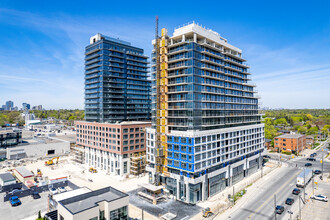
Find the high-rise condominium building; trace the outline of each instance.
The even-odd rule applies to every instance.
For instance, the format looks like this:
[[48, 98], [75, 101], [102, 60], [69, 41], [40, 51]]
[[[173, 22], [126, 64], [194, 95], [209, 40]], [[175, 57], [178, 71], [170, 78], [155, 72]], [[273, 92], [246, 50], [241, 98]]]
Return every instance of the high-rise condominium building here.
[[25, 110], [30, 110], [30, 104], [26, 103], [22, 103], [22, 109]]
[[5, 110], [8, 110], [9, 111], [13, 109], [14, 107], [14, 102], [9, 100], [10, 101], [6, 101], [5, 106]]
[[215, 32], [193, 23], [176, 29], [172, 36], [168, 36], [166, 28], [161, 30], [161, 37], [152, 42], [155, 47], [152, 56], [152, 128], [147, 128], [147, 154], [149, 178], [150, 182], [157, 185], [162, 184], [179, 200], [189, 203], [194, 203], [204, 200], [241, 180], [246, 176], [257, 171], [261, 166], [261, 154], [264, 149], [264, 127], [260, 121], [261, 117], [258, 113], [258, 99], [250, 78], [249, 67], [245, 62], [240, 49], [228, 43], [228, 41]]
[[147, 56], [144, 55], [143, 49], [131, 46], [131, 44], [127, 42], [109, 37], [99, 34], [90, 38], [90, 45], [86, 46], [85, 57], [85, 120], [92, 122], [104, 122], [131, 121], [143, 121], [152, 119], [150, 112], [151, 106], [150, 96], [151, 82], [147, 79], [148, 67]]

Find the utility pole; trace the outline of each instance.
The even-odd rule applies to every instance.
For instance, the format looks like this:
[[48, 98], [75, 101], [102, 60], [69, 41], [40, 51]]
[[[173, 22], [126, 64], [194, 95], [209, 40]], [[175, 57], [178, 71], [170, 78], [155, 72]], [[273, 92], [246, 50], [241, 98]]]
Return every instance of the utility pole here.
[[322, 174], [321, 172], [322, 179], [323, 181], [323, 162], [324, 164], [323, 157], [323, 147], [322, 149], [322, 153], [321, 151], [322, 157], [322, 162], [321, 160], [322, 164], [321, 162], [322, 168]]
[[299, 213], [299, 219], [301, 219], [301, 205], [300, 204], [301, 200], [301, 196], [299, 194], [299, 211], [300, 215]]
[[305, 175], [306, 169], [304, 167], [304, 202], [305, 200], [305, 192], [306, 184]]
[[315, 194], [314, 189], [314, 174], [313, 176], [314, 172], [312, 169], [312, 182], [313, 192], [313, 196]]
[[276, 210], [276, 193], [274, 196], [274, 208], [275, 220], [276, 220], [277, 216], [275, 215], [277, 215]]
[[235, 197], [234, 184], [233, 187], [233, 203], [235, 206]]

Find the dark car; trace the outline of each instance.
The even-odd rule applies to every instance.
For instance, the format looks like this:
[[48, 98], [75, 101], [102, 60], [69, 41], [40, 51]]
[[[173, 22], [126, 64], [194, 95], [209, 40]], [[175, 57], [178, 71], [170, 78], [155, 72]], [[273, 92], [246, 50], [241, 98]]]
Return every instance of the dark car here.
[[313, 156], [314, 158], [314, 154], [310, 154], [311, 159]]
[[276, 206], [276, 213], [278, 214], [282, 214], [284, 211], [284, 207], [279, 205], [280, 206]]
[[308, 167], [312, 166], [312, 164], [310, 163], [305, 163], [305, 166]]
[[315, 170], [314, 173], [315, 174], [321, 174], [323, 172], [319, 170]]
[[294, 203], [294, 199], [290, 198], [287, 198], [285, 204], [290, 205], [292, 205]]
[[300, 193], [300, 189], [296, 188], [294, 188], [292, 192], [292, 194], [297, 195], [301, 194]]
[[271, 157], [269, 155], [265, 155], [262, 157], [270, 159]]
[[33, 192], [32, 195], [33, 199], [37, 199], [41, 198], [40, 194], [37, 192]]
[[316, 159], [314, 158], [308, 158], [305, 160], [312, 161], [316, 161]]

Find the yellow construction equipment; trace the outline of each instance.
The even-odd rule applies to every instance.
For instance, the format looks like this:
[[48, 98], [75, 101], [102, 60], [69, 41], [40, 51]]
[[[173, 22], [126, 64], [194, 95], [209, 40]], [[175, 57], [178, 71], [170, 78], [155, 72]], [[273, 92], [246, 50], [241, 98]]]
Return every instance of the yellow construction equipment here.
[[95, 168], [91, 167], [90, 166], [89, 172], [93, 173], [97, 173], [97, 170]]
[[37, 169], [37, 175], [38, 177], [42, 177], [42, 173], [40, 169]]
[[56, 160], [56, 165], [58, 163], [59, 157], [55, 157], [49, 160], [45, 161], [45, 165], [49, 166], [47, 165], [53, 165], [54, 163], [55, 158]]
[[203, 209], [203, 217], [206, 218], [210, 217], [212, 214], [213, 216], [213, 214], [208, 206], [207, 208]]

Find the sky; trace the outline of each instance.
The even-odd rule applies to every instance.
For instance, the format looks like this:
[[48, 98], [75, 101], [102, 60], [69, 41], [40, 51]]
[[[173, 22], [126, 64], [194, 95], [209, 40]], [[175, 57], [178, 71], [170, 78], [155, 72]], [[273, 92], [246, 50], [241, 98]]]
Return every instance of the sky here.
[[158, 1], [66, 1], [31, 1], [1, 0], [0, 5], [0, 105], [11, 99], [20, 109], [25, 101], [32, 106], [42, 104], [45, 109], [84, 109], [84, 49], [89, 43], [89, 38], [98, 33], [128, 41], [133, 45], [144, 49], [146, 55], [150, 56], [152, 48], [151, 42], [154, 37], [155, 15], [159, 15], [159, 28], [166, 27], [170, 36], [176, 27], [194, 21], [217, 32], [231, 44], [243, 50], [243, 55], [250, 67], [251, 77], [260, 97], [261, 107], [278, 108], [330, 108], [330, 1], [238, 1], [168, 1], [164, 2]]

